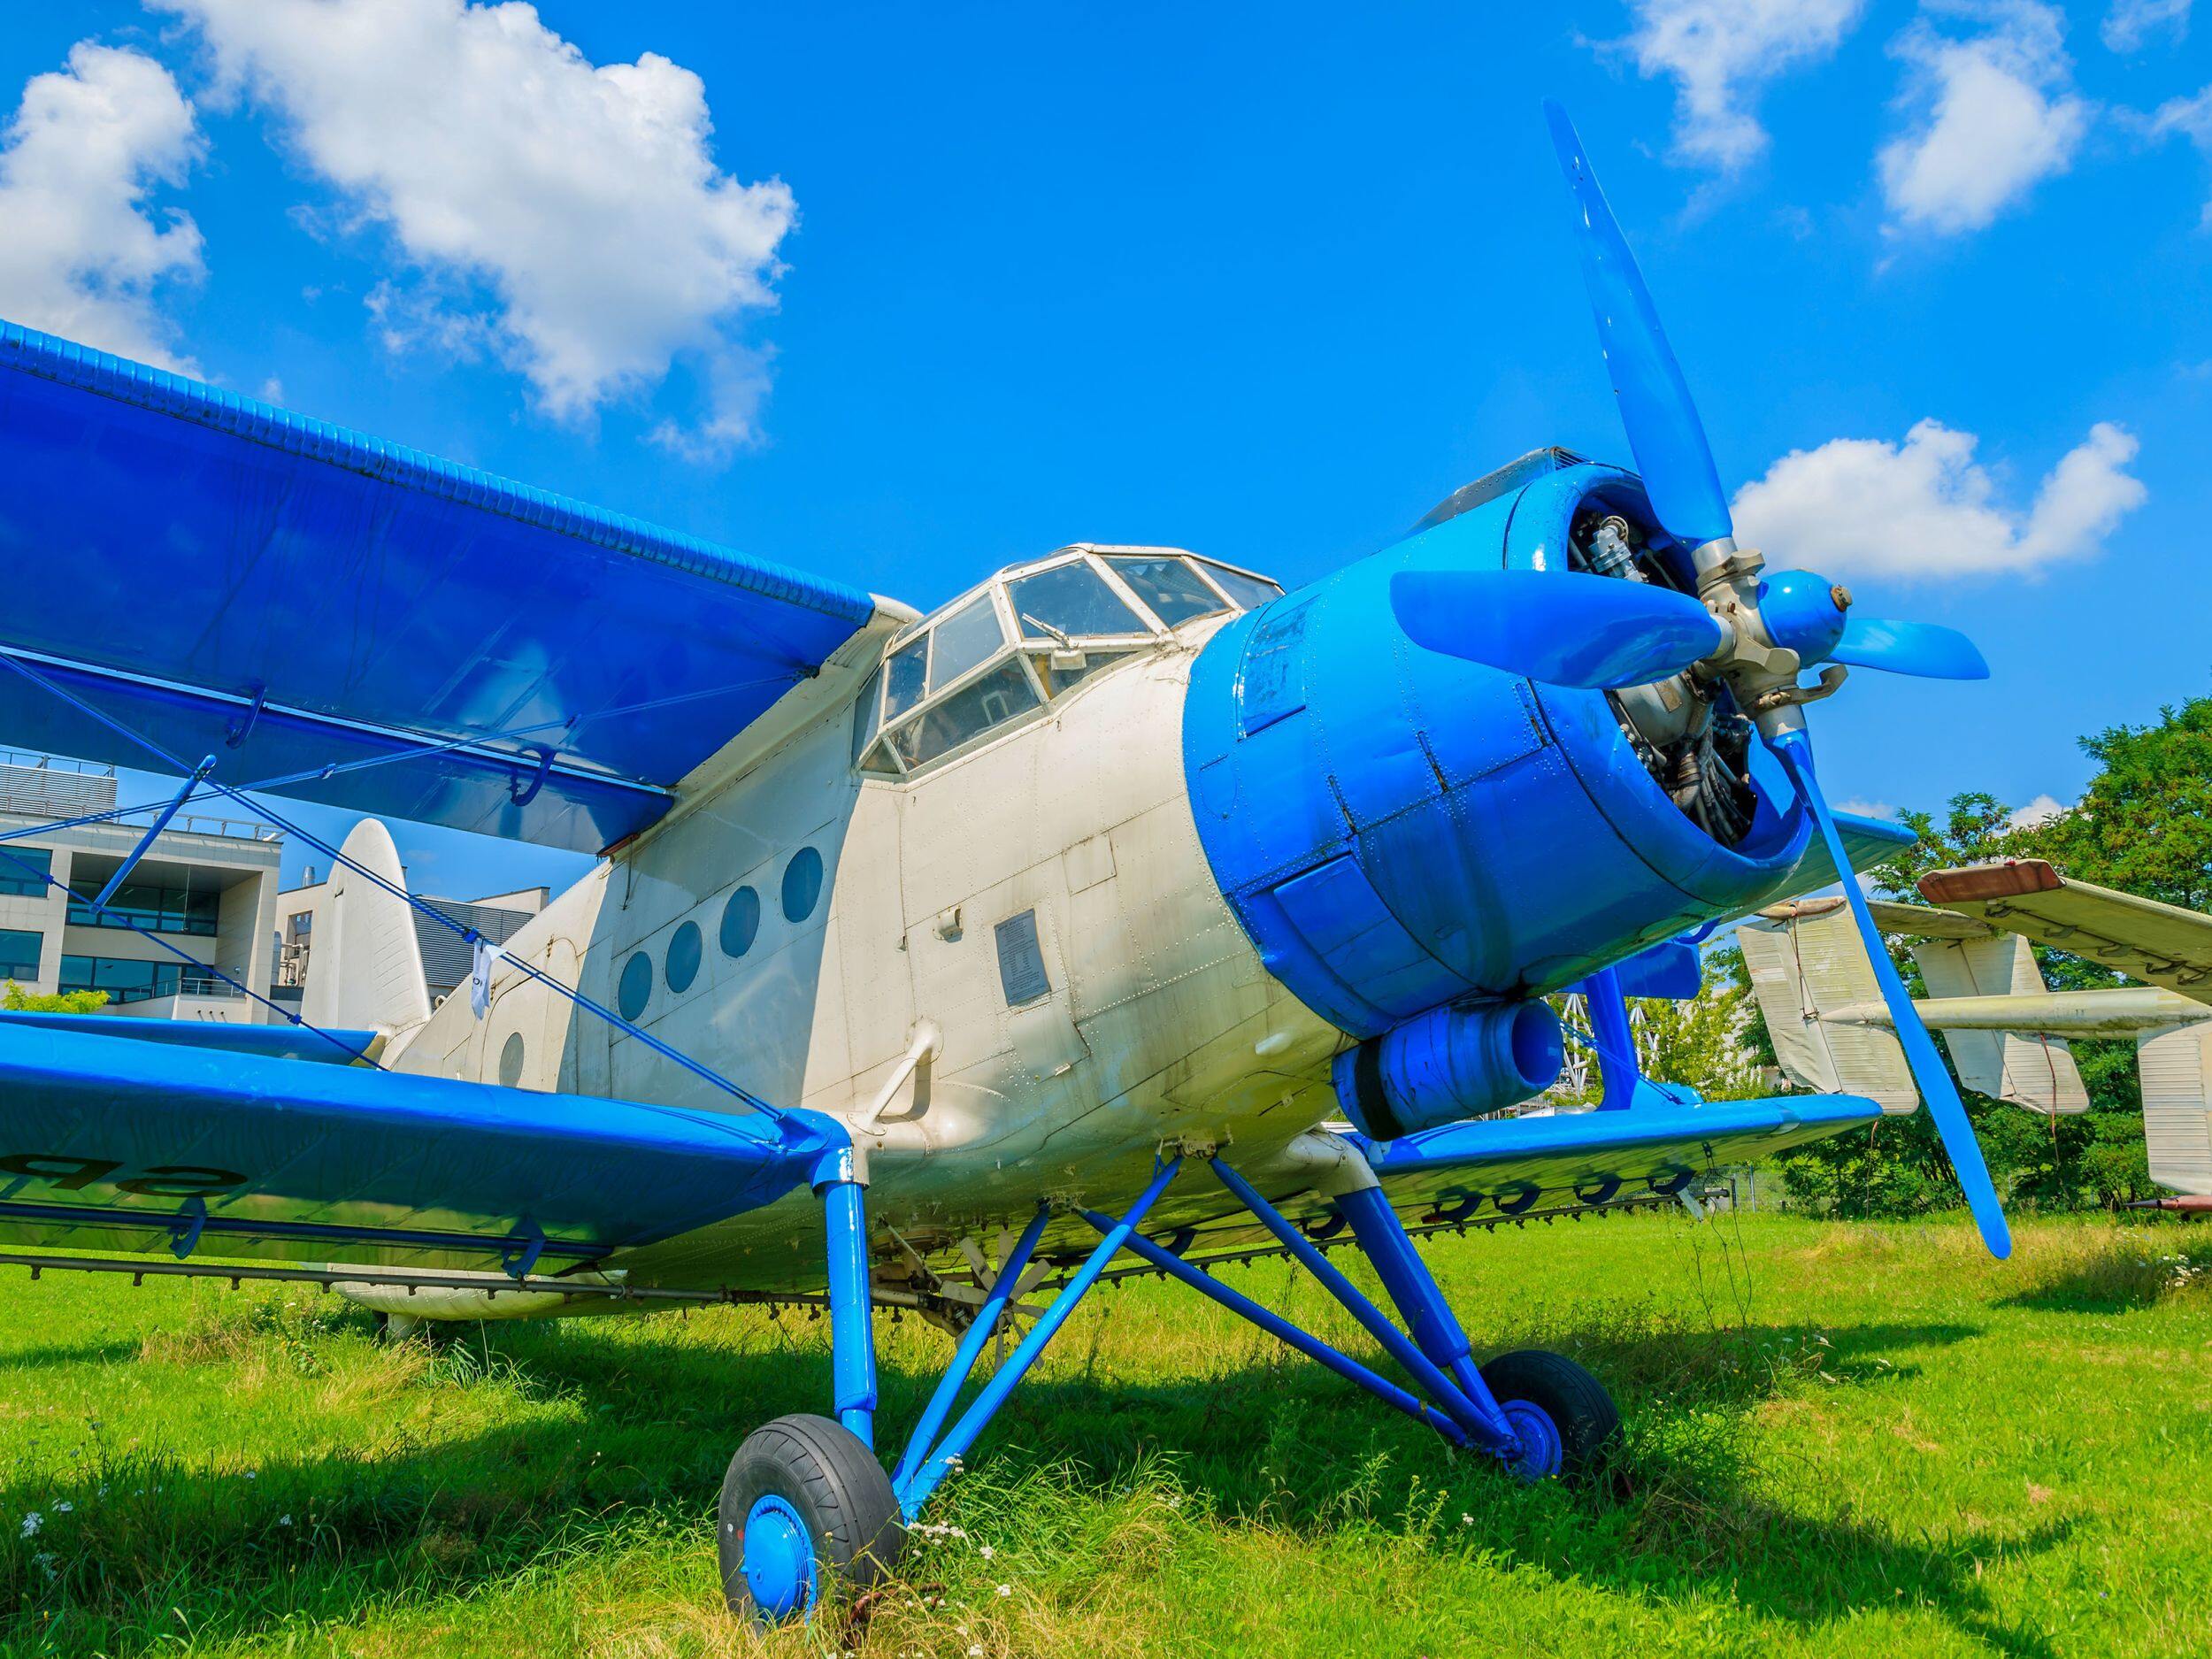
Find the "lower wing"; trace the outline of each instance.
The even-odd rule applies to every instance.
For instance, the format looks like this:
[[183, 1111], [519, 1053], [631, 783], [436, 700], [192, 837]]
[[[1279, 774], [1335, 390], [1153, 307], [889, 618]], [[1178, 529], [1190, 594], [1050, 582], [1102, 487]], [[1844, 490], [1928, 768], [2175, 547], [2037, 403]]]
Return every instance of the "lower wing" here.
[[76, 1024], [0, 1014], [0, 1242], [27, 1248], [289, 1261], [555, 1273], [767, 1204], [807, 1182], [817, 1161], [843, 1137], [795, 1112], [779, 1120], [531, 1091], [194, 1043], [155, 1022], [107, 1017], [99, 1033]]

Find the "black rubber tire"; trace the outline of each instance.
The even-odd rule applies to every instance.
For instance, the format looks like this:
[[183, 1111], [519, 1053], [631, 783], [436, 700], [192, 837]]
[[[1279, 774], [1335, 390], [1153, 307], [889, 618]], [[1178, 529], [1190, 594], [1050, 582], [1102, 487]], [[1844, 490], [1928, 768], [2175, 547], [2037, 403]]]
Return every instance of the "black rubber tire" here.
[[1552, 1420], [1561, 1437], [1562, 1458], [1560, 1479], [1571, 1484], [1587, 1484], [1614, 1473], [1620, 1445], [1619, 1417], [1613, 1400], [1594, 1375], [1572, 1360], [1548, 1350], [1519, 1350], [1497, 1356], [1479, 1368], [1484, 1381], [1500, 1404], [1517, 1399], [1539, 1406]]
[[903, 1518], [887, 1474], [871, 1449], [841, 1424], [818, 1415], [793, 1414], [772, 1420], [746, 1438], [730, 1462], [718, 1508], [718, 1556], [725, 1594], [733, 1611], [758, 1624], [770, 1623], [770, 1615], [753, 1601], [742, 1568], [743, 1528], [756, 1501], [772, 1494], [791, 1505], [805, 1523], [815, 1547], [818, 1582], [838, 1578], [851, 1592], [865, 1591], [891, 1576], [906, 1538]]

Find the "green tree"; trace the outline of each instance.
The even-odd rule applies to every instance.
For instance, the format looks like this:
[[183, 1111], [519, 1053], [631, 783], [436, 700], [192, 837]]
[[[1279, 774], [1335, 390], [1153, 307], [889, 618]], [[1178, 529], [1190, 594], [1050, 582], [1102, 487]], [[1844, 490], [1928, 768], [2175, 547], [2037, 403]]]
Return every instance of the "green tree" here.
[[100, 1011], [109, 1002], [105, 991], [89, 990], [56, 994], [39, 994], [24, 991], [19, 984], [10, 979], [0, 992], [0, 1010], [74, 1013], [91, 1013]]

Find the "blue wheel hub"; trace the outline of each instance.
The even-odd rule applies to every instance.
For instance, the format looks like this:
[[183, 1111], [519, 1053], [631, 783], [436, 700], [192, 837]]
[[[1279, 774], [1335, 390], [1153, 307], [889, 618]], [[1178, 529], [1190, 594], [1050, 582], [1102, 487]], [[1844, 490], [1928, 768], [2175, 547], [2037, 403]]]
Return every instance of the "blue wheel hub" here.
[[810, 1609], [818, 1592], [816, 1557], [810, 1529], [794, 1508], [783, 1498], [771, 1494], [757, 1499], [746, 1518], [743, 1530], [742, 1571], [753, 1602], [772, 1620]]
[[1513, 1400], [1501, 1402], [1501, 1409], [1518, 1438], [1518, 1448], [1506, 1458], [1506, 1468], [1516, 1479], [1532, 1483], [1558, 1476], [1563, 1466], [1563, 1442], [1554, 1418], [1540, 1407], [1529, 1401]]

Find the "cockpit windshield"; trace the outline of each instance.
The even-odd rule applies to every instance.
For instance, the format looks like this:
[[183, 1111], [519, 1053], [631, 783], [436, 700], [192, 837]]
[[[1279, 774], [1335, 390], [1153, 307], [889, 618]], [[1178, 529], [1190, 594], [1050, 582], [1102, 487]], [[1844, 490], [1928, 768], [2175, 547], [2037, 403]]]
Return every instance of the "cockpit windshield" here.
[[1030, 564], [1012, 567], [905, 631], [872, 677], [855, 710], [852, 749], [855, 764], [872, 775], [904, 776], [965, 749], [1048, 705], [1096, 673], [1158, 646], [1186, 623], [1263, 604], [1282, 592], [1271, 580], [1173, 549], [1076, 547]]

